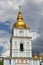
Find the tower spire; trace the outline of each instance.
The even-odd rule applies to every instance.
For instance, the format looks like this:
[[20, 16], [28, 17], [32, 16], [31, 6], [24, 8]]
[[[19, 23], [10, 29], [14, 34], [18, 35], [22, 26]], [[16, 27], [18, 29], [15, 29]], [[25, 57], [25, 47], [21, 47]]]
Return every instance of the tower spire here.
[[19, 11], [21, 11], [21, 5], [19, 5]]
[[23, 20], [23, 18], [21, 10], [21, 5], [19, 5], [19, 9], [18, 13], [17, 20]]
[[[26, 23], [23, 20], [22, 12], [21, 12], [21, 5], [19, 4], [19, 11], [18, 11], [18, 15], [17, 15], [17, 22], [14, 24], [14, 27], [16, 27], [16, 28], [27, 28], [27, 26]], [[20, 3], [20, 2], [19, 2]]]

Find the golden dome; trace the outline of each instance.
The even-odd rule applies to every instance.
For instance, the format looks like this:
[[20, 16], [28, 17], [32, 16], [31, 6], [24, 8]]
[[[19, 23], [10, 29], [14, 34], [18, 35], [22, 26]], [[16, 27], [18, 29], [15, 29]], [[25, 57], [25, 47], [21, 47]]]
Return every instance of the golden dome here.
[[15, 28], [26, 28], [26, 24], [23, 22], [19, 22], [17, 21], [14, 25]]
[[14, 27], [17, 28], [27, 28], [26, 24], [23, 20], [22, 12], [19, 10], [17, 18], [17, 22], [15, 22]]

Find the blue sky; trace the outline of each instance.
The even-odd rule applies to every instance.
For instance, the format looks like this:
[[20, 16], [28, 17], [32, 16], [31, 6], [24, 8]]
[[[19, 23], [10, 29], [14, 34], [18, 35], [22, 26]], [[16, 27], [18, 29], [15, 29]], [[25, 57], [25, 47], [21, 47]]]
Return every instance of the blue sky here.
[[[30, 30], [35, 32], [37, 36], [38, 34], [39, 36], [40, 37], [36, 37], [36, 39], [32, 41], [32, 46], [33, 52], [36, 52], [38, 54], [43, 53], [43, 0], [0, 0], [0, 55], [2, 55], [8, 48], [9, 50], [8, 45], [8, 44], [10, 40], [11, 34], [12, 36], [11, 32], [13, 25], [15, 22], [17, 17], [18, 7], [20, 3], [22, 7], [22, 12], [24, 17], [24, 21], [28, 24], [28, 27], [30, 27]], [[20, 2], [19, 3], [19, 1], [20, 1]], [[5, 46], [5, 47], [4, 48], [4, 46]], [[6, 47], [7, 47], [7, 48], [6, 49]]]

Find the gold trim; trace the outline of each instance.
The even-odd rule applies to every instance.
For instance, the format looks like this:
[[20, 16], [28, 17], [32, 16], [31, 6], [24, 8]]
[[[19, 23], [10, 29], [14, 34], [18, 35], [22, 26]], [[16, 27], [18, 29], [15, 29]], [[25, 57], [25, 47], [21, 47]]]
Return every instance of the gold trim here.
[[27, 59], [32, 60], [30, 59], [35, 60], [41, 60], [39, 58], [35, 59], [32, 57], [9, 57], [11, 58], [7, 57], [4, 57], [3, 60], [6, 59], [6, 60], [9, 59]]

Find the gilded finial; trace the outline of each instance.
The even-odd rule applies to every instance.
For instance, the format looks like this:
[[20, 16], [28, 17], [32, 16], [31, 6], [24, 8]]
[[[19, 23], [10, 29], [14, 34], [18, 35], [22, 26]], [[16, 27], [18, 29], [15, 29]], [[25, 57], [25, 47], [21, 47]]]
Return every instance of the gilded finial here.
[[19, 5], [19, 11], [21, 11], [21, 5]]
[[17, 20], [22, 21], [23, 19], [22, 13], [21, 10], [21, 5], [19, 5], [19, 9], [18, 13]]

